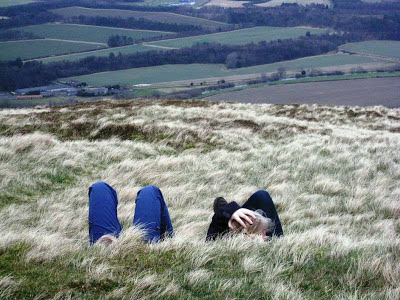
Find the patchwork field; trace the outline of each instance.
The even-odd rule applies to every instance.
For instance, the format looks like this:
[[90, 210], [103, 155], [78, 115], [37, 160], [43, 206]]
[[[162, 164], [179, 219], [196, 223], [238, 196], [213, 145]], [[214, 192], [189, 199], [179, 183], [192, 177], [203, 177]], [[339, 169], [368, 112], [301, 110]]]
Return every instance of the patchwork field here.
[[188, 24], [191, 25], [208, 27], [217, 28], [226, 26], [228, 24], [225, 23], [198, 18], [188, 16], [165, 12], [154, 12], [136, 11], [113, 9], [95, 9], [79, 7], [68, 7], [64, 8], [50, 10], [55, 13], [60, 14], [67, 17], [83, 15], [88, 16], [99, 16], [112, 17], [131, 18], [129, 17], [138, 18], [142, 18], [154, 21], [166, 23]]
[[90, 85], [118, 84], [129, 85], [149, 83], [168, 82], [183, 80], [187, 80], [203, 78], [232, 76], [237, 75], [252, 74], [276, 71], [280, 67], [284, 67], [288, 70], [298, 70], [302, 69], [344, 65], [351, 64], [375, 63], [377, 61], [371, 58], [350, 55], [338, 54], [332, 55], [324, 55], [311, 57], [290, 61], [238, 69], [228, 70], [222, 65], [210, 64], [171, 65], [158, 66], [152, 67], [131, 69], [109, 72], [98, 73], [69, 78], [70, 79], [86, 82]]
[[45, 57], [53, 55], [59, 55], [69, 53], [92, 50], [106, 47], [106, 45], [102, 45], [93, 43], [51, 40], [45, 40], [40, 40], [19, 41], [15, 42], [0, 42], [0, 60], [12, 60], [20, 57], [25, 60], [34, 58]]
[[38, 36], [49, 38], [69, 40], [84, 41], [92, 42], [107, 43], [108, 38], [112, 35], [117, 35], [131, 37], [134, 41], [144, 39], [142, 38], [163, 37], [173, 35], [173, 33], [158, 31], [123, 29], [98, 26], [68, 24], [44, 24], [42, 25], [36, 25], [17, 28], [16, 30], [30, 32]]
[[261, 41], [268, 41], [280, 39], [298, 38], [298, 37], [306, 35], [307, 31], [313, 34], [321, 34], [327, 32], [327, 30], [302, 27], [271, 27], [264, 26], [260, 27], [256, 27], [232, 31], [205, 35], [159, 41], [148, 43], [150, 44], [174, 48], [189, 47], [197, 43], [210, 42], [225, 44], [247, 44], [252, 42], [257, 43]]
[[381, 41], [375, 40], [373, 41], [368, 41], [355, 43], [351, 43], [340, 46], [340, 49], [353, 52], [367, 54], [391, 57], [395, 58], [400, 59], [400, 41]]
[[[140, 45], [121, 47], [93, 52], [92, 51], [86, 54], [73, 55], [58, 57], [53, 57], [42, 59], [43, 62], [51, 62], [65, 60], [78, 60], [85, 57], [94, 55], [97, 56], [105, 56], [112, 52], [116, 53], [120, 52], [124, 54], [134, 53], [138, 51], [155, 50], [162, 50], [163, 47], [170, 48], [174, 48], [189, 47], [198, 42], [217, 42], [225, 44], [233, 43], [238, 44], [244, 44], [252, 42], [258, 42], [265, 39], [267, 41], [276, 39], [293, 38], [305, 35], [307, 31], [317, 34], [325, 32], [326, 30], [301, 27], [284, 28], [274, 27], [255, 27], [253, 28], [245, 29], [227, 32], [190, 37], [167, 40], [147, 43]], [[67, 32], [64, 36], [68, 36]]]
[[[400, 113], [399, 109], [292, 105], [260, 105], [217, 103], [206, 101], [153, 101], [137, 100], [120, 102], [105, 101], [64, 107], [9, 110], [0, 111], [0, 294], [3, 299], [65, 298], [106, 299], [306, 299], [400, 299], [400, 205]], [[284, 237], [266, 242], [259, 237], [241, 235], [206, 243], [205, 236], [212, 214], [212, 202], [217, 195], [241, 204], [257, 189], [267, 189], [276, 203], [284, 231]], [[117, 242], [108, 247], [100, 245], [89, 247], [88, 228], [88, 187], [97, 180], [104, 180], [116, 189], [119, 199], [118, 216], [124, 229]], [[160, 186], [167, 204], [175, 231], [175, 237], [156, 244], [143, 244], [139, 229], [131, 227], [137, 191], [148, 183]]]
[[251, 88], [239, 91], [223, 93], [215, 96], [207, 97], [207, 100], [222, 101], [234, 101], [250, 103], [290, 104], [310, 104], [335, 105], [367, 106], [382, 105], [391, 108], [396, 107], [400, 108], [400, 76], [393, 78], [360, 79], [356, 80], [345, 80], [330, 82], [320, 82], [291, 84], [275, 86], [267, 86], [256, 88]]

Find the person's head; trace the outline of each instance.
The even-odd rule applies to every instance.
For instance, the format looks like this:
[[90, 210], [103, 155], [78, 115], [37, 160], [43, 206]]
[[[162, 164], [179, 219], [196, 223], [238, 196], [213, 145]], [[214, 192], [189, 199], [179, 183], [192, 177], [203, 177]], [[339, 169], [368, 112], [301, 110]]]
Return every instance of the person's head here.
[[240, 232], [247, 234], [254, 235], [261, 235], [264, 237], [269, 233], [271, 233], [274, 229], [274, 223], [271, 219], [266, 217], [264, 212], [261, 210], [257, 210], [253, 212], [255, 213], [256, 218], [252, 220], [254, 224], [250, 224], [246, 222], [246, 228], [243, 228], [238, 222], [234, 221], [233, 224], [235, 228], [235, 231]]

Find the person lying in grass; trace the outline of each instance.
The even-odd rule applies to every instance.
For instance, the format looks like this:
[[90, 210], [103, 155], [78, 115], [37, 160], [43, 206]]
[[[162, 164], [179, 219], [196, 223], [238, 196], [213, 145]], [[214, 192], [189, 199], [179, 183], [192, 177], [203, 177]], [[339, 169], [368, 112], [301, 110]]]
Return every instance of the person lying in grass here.
[[[89, 189], [89, 230], [90, 246], [97, 242], [108, 245], [115, 241], [120, 234], [122, 227], [118, 219], [117, 214], [118, 199], [116, 191], [105, 182], [95, 182]], [[167, 237], [173, 236], [174, 232], [168, 209], [161, 192], [158, 187], [150, 185], [143, 188], [138, 192], [136, 200], [135, 212], [133, 220], [133, 226], [139, 226], [145, 233], [144, 238], [145, 242], [158, 242]]]
[[241, 207], [235, 202], [228, 203], [223, 197], [219, 197], [214, 200], [214, 215], [213, 217], [207, 233], [206, 241], [214, 240], [218, 237], [237, 232], [243, 232], [246, 234], [262, 235], [266, 239], [273, 236], [279, 237], [283, 235], [283, 232], [280, 220], [274, 204], [268, 192], [264, 190], [259, 190], [250, 197]]

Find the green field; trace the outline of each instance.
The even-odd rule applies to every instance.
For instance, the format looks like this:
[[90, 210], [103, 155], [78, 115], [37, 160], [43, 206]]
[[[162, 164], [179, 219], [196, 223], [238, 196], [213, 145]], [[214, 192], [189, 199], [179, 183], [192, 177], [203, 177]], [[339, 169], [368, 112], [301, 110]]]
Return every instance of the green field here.
[[76, 42], [59, 41], [51, 40], [40, 40], [35, 40], [12, 42], [0, 42], [0, 60], [11, 60], [15, 59], [19, 57], [24, 60], [29, 59], [51, 56], [83, 51], [88, 51], [94, 49], [102, 48], [101, 45], [92, 44]]
[[360, 53], [370, 54], [389, 57], [400, 58], [400, 41], [391, 41], [387, 40], [383, 41], [374, 40], [372, 41], [361, 42], [355, 43], [351, 43], [344, 45], [340, 46], [340, 49]]
[[150, 44], [174, 48], [189, 47], [196, 43], [210, 42], [225, 44], [245, 44], [253, 42], [268, 41], [280, 39], [297, 38], [306, 34], [308, 31], [313, 34], [320, 34], [326, 32], [326, 30], [320, 29], [314, 29], [302, 27], [270, 27], [265, 26], [261, 27], [256, 27], [226, 32], [205, 35], [174, 39], [162, 41], [152, 42]]
[[92, 42], [107, 43], [108, 38], [112, 35], [117, 35], [130, 37], [134, 40], [138, 40], [155, 37], [169, 36], [174, 33], [158, 31], [123, 29], [98, 26], [68, 24], [67, 24], [44, 24], [40, 25], [36, 25], [23, 27], [16, 29], [21, 31], [30, 32], [38, 36], [49, 38], [71, 40]]
[[63, 55], [59, 56], [51, 57], [40, 59], [42, 62], [47, 63], [62, 61], [76, 61], [87, 57], [94, 56], [108, 56], [111, 52], [118, 56], [118, 53], [125, 54], [130, 54], [134, 53], [155, 50], [161, 50], [154, 47], [145, 46], [141, 45], [130, 45], [128, 46], [116, 47], [81, 53]]
[[32, 0], [0, 0], [0, 7], [4, 7], [17, 5], [21, 5], [29, 3], [36, 2]]
[[210, 64], [171, 65], [131, 69], [109, 72], [105, 72], [69, 78], [65, 80], [71, 79], [86, 82], [90, 85], [97, 86], [114, 84], [131, 85], [148, 83], [169, 82], [205, 78], [252, 74], [275, 71], [282, 66], [289, 70], [298, 70], [304, 68], [312, 68], [353, 64], [369, 63], [376, 62], [372, 59], [363, 57], [339, 54], [333, 55], [324, 55], [305, 58], [290, 61], [244, 68], [233, 70], [225, 70], [224, 65]]
[[42, 60], [44, 62], [51, 62], [63, 60], [78, 60], [85, 57], [94, 55], [99, 56], [105, 56], [112, 52], [116, 53], [120, 52], [124, 54], [128, 54], [140, 51], [153, 50], [157, 50], [156, 47], [145, 46], [148, 45], [152, 45], [164, 47], [178, 48], [187, 46], [188, 47], [198, 42], [217, 42], [225, 44], [233, 43], [238, 44], [244, 44], [252, 42], [258, 42], [262, 40], [267, 40], [267, 41], [280, 38], [294, 38], [303, 35], [308, 31], [316, 34], [325, 32], [325, 30], [319, 29], [313, 29], [298, 27], [287, 28], [273, 27], [255, 27], [251, 28], [220, 33], [197, 36], [175, 39], [153, 42], [135, 46], [134, 48], [130, 47], [121, 47], [116, 50], [110, 49], [87, 53], [88, 54], [71, 55], [60, 57], [47, 58]]
[[210, 20], [193, 17], [172, 13], [164, 12], [154, 12], [136, 11], [113, 9], [95, 9], [79, 7], [67, 7], [65, 8], [50, 10], [56, 14], [60, 14], [67, 17], [78, 16], [80, 15], [91, 16], [118, 17], [123, 18], [142, 18], [154, 21], [166, 23], [188, 24], [191, 25], [208, 27], [215, 28], [223, 27], [228, 24], [220, 22]]

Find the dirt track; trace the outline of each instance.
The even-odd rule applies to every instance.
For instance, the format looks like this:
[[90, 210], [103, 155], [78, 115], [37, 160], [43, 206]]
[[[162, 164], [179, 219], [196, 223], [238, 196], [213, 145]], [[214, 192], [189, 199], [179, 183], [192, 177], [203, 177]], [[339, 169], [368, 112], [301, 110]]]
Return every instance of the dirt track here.
[[208, 100], [227, 101], [231, 101], [251, 103], [293, 104], [310, 104], [335, 105], [360, 106], [369, 106], [382, 105], [391, 108], [400, 107], [400, 77], [393, 77], [391, 78], [383, 78], [335, 81], [306, 83], [289, 84], [251, 88], [239, 91], [224, 93], [218, 95], [207, 97]]

